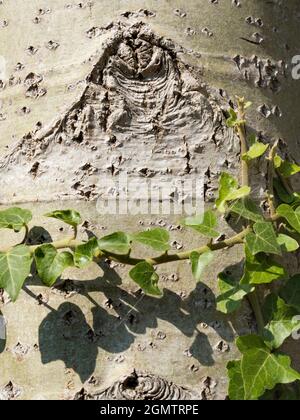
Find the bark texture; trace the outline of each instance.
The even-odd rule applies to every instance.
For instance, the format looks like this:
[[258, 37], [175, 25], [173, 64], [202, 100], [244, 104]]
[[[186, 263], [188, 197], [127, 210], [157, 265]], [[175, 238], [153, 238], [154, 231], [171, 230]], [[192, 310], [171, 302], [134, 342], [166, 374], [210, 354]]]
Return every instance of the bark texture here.
[[[90, 229], [101, 235], [123, 229], [133, 231], [155, 225], [168, 227], [174, 237], [174, 248], [198, 246], [202, 240], [179, 228], [177, 218], [156, 216], [116, 217], [99, 216], [93, 199], [103, 193], [99, 179], [104, 175], [113, 177], [126, 170], [137, 183], [144, 178], [181, 177], [185, 180], [205, 176], [204, 198], [208, 203], [214, 198], [216, 181], [221, 170], [238, 171], [238, 146], [235, 138], [225, 126], [222, 109], [234, 95], [243, 95], [254, 103], [250, 116], [250, 127], [271, 143], [280, 137], [288, 144], [288, 152], [296, 159], [300, 158], [298, 144], [299, 121], [298, 116], [300, 83], [291, 78], [291, 58], [298, 53], [297, 34], [300, 16], [299, 2], [247, 0], [132, 1], [2, 0], [0, 6], [0, 203], [22, 202], [36, 214], [35, 223], [41, 227], [30, 233], [33, 241], [62, 236], [61, 225], [44, 219], [42, 215], [52, 209], [75, 207], [87, 220], [79, 233], [84, 238]], [[216, 274], [229, 265], [232, 272], [240, 270], [241, 249], [236, 248], [229, 252], [220, 251], [202, 283], [195, 287], [188, 264], [181, 262], [160, 268], [164, 297], [160, 300], [141, 296], [121, 265], [102, 264], [83, 271], [69, 270], [60, 285], [50, 290], [43, 289], [34, 275], [16, 304], [9, 303], [5, 294], [0, 295], [0, 308], [8, 324], [7, 342], [0, 341], [0, 399], [72, 398], [197, 398], [208, 399], [225, 398], [227, 383], [225, 368], [227, 361], [238, 356], [234, 344], [235, 335], [250, 332], [255, 326], [247, 304], [235, 317], [225, 318], [215, 309]], [[265, 168], [258, 165], [252, 168], [252, 177], [258, 196], [265, 185]], [[13, 236], [5, 232], [5, 245], [13, 242]], [[297, 259], [291, 261], [292, 270], [298, 270]]]

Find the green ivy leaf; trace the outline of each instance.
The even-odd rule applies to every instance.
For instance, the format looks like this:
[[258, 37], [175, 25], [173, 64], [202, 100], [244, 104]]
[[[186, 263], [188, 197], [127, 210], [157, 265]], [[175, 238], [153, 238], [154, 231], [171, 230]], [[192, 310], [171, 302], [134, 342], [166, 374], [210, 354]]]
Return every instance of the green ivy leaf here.
[[41, 280], [46, 286], [50, 287], [54, 285], [56, 281], [61, 275], [65, 269], [74, 265], [73, 256], [70, 252], [64, 252], [58, 253], [56, 249], [53, 245], [49, 244], [45, 244], [37, 248], [34, 255], [38, 274]]
[[294, 200], [292, 204], [291, 204], [294, 210], [296, 210], [298, 213], [300, 210], [300, 193], [294, 192], [293, 194]]
[[228, 111], [230, 116], [232, 119], [237, 120], [238, 117], [236, 112], [231, 106]]
[[169, 250], [170, 249], [169, 240], [170, 242], [170, 237], [169, 232], [164, 229], [160, 228], [156, 228], [154, 229], [138, 233], [133, 236], [133, 240], [134, 240], [145, 245], [149, 246], [155, 250], [158, 251], [164, 252]]
[[13, 248], [6, 253], [0, 252], [0, 288], [3, 288], [9, 295], [12, 301], [16, 301], [17, 298], [27, 277], [29, 276], [31, 267], [32, 259], [29, 249], [27, 246], [20, 245]]
[[253, 227], [254, 233], [248, 233], [245, 239], [247, 246], [251, 253], [255, 255], [262, 252], [271, 254], [282, 255], [281, 249], [278, 243], [275, 231], [273, 227], [272, 223], [266, 222], [256, 222]]
[[236, 400], [240, 401], [245, 399], [245, 395], [244, 384], [241, 368], [241, 362], [242, 361], [239, 360], [235, 361], [231, 361], [227, 364], [227, 368], [229, 381], [228, 391], [229, 399], [232, 400]]
[[251, 134], [248, 138], [248, 142], [250, 146], [254, 145], [257, 141], [258, 143], [258, 139], [256, 135], [257, 134]]
[[81, 216], [77, 211], [73, 210], [58, 210], [46, 214], [45, 216], [48, 217], [57, 219], [64, 222], [65, 223], [74, 227], [78, 226], [81, 222], [82, 221]]
[[269, 147], [270, 146], [260, 142], [256, 139], [256, 140], [250, 147], [247, 153], [245, 153], [242, 157], [243, 160], [250, 161], [258, 158], [265, 154], [265, 153]]
[[299, 313], [300, 309], [300, 274], [298, 274], [288, 279], [286, 283], [280, 290], [280, 295], [288, 305], [294, 307]]
[[248, 294], [254, 291], [254, 287], [246, 284], [244, 286], [224, 273], [220, 273], [218, 277], [218, 283], [219, 289], [221, 294], [216, 298], [217, 306], [217, 310], [223, 313], [228, 314], [233, 312], [239, 309], [242, 303], [244, 297]]
[[280, 347], [289, 336], [294, 332], [300, 330], [300, 319], [297, 320], [296, 316], [299, 314], [297, 310], [288, 305], [279, 297], [274, 294], [270, 294], [266, 299], [263, 310], [266, 321], [267, 319], [267, 324], [264, 330], [263, 335], [265, 343], [272, 349], [276, 349]]
[[0, 211], [0, 228], [5, 228], [12, 229], [16, 232], [18, 232], [32, 220], [32, 213], [28, 210], [15, 207], [14, 208], [10, 208], [2, 211]]
[[227, 127], [232, 128], [246, 123], [246, 121], [242, 120], [238, 120], [238, 118], [237, 114], [233, 108], [230, 108], [228, 111], [230, 116], [226, 121]]
[[251, 188], [246, 186], [239, 188], [237, 180], [227, 173], [223, 172], [220, 179], [219, 194], [218, 198], [216, 201], [216, 205], [218, 209], [221, 213], [226, 213], [226, 205], [229, 201], [233, 201], [246, 196], [251, 192]]
[[254, 256], [246, 246], [245, 249], [245, 253], [246, 257], [245, 266], [245, 271], [240, 283], [244, 285], [247, 284], [253, 285], [258, 284], [268, 284], [274, 281], [282, 279], [286, 277], [286, 273], [284, 268], [280, 265], [275, 262], [270, 258], [264, 255], [258, 255]]
[[283, 204], [278, 207], [276, 211], [278, 215], [286, 219], [291, 226], [299, 233], [300, 233], [300, 213], [299, 208], [294, 211], [292, 207], [286, 204]]
[[97, 238], [93, 237], [87, 242], [83, 244], [76, 247], [74, 254], [74, 258], [75, 266], [79, 268], [83, 268], [93, 261], [94, 257], [96, 256], [99, 251], [99, 247]]
[[240, 199], [231, 204], [230, 208], [230, 212], [237, 214], [247, 220], [250, 220], [256, 222], [260, 222], [264, 221], [264, 218], [262, 214], [261, 210], [256, 204], [254, 201], [247, 197]]
[[271, 390], [278, 384], [284, 384], [291, 383], [300, 379], [300, 375], [296, 371], [291, 368], [291, 361], [289, 357], [278, 352], [271, 352], [260, 337], [253, 335], [242, 337], [237, 338], [237, 345], [242, 354], [242, 361], [231, 362], [227, 365], [230, 380], [229, 391], [229, 396], [231, 400], [256, 400], [263, 395], [266, 390]]
[[215, 238], [219, 236], [220, 234], [219, 232], [214, 229], [217, 227], [217, 218], [214, 212], [210, 211], [206, 211], [204, 214], [193, 217], [189, 217], [184, 220], [184, 225], [190, 227], [203, 235], [211, 238]]
[[190, 260], [192, 265], [192, 272], [197, 282], [199, 282], [200, 281], [204, 270], [212, 261], [214, 257], [213, 252], [211, 251], [207, 251], [206, 253], [200, 254], [196, 252], [192, 252], [190, 256]]
[[237, 114], [233, 108], [229, 108], [229, 110], [228, 111], [230, 116], [226, 121], [227, 126], [230, 128], [234, 127], [237, 123], [238, 118]]
[[300, 166], [292, 162], [284, 160], [278, 155], [277, 154], [274, 158], [274, 166], [283, 177], [287, 178], [292, 176], [300, 172]]
[[243, 354], [249, 350], [253, 349], [253, 347], [259, 347], [263, 346], [264, 348], [264, 344], [261, 337], [255, 334], [251, 334], [249, 335], [241, 336], [237, 338], [236, 343], [239, 350], [242, 354]]
[[283, 234], [279, 234], [277, 238], [277, 241], [279, 245], [280, 245], [283, 252], [293, 252], [299, 249], [299, 245], [297, 241], [291, 237], [287, 235]]
[[275, 178], [273, 182], [274, 182], [274, 188], [278, 197], [282, 203], [291, 204], [291, 205], [295, 203], [296, 204], [300, 205], [300, 194], [295, 192], [291, 194], [286, 189], [282, 183], [278, 178]]
[[158, 286], [159, 276], [155, 271], [153, 266], [145, 261], [137, 264], [129, 273], [134, 282], [137, 283], [146, 294], [154, 296], [162, 296], [162, 293]]
[[291, 400], [295, 401], [300, 400], [300, 390], [299, 381], [298, 381], [291, 384], [287, 384], [283, 385], [281, 384], [277, 385], [274, 389], [266, 392], [260, 399], [260, 400], [265, 401], [291, 401]]
[[128, 254], [130, 250], [130, 240], [129, 236], [122, 232], [116, 232], [112, 234], [104, 237], [98, 240], [98, 243], [99, 249], [105, 251], [117, 254], [124, 255]]

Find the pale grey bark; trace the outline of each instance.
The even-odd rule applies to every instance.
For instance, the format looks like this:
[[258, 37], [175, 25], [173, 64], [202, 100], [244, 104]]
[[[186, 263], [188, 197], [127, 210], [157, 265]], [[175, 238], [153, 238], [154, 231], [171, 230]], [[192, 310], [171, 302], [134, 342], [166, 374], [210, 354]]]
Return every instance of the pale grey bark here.
[[[128, 26], [141, 21], [149, 25], [156, 37], [171, 40], [168, 49], [175, 45], [178, 62], [192, 65], [186, 75], [197, 73], [197, 90], [201, 81], [211, 88], [225, 90], [230, 97], [243, 96], [255, 103], [250, 112], [250, 126], [270, 141], [280, 137], [285, 140], [293, 157], [299, 159], [298, 139], [299, 125], [298, 117], [300, 82], [291, 78], [291, 58], [299, 53], [297, 44], [300, 10], [298, 1], [227, 0], [153, 1], [54, 1], [3, 0], [0, 5], [0, 54], [6, 67], [0, 78], [0, 149], [2, 160], [10, 153], [10, 179], [1, 167], [1, 176], [6, 178], [6, 191], [0, 189], [1, 203], [9, 193], [11, 201], [24, 201], [41, 196], [47, 197], [47, 185], [43, 183], [39, 186], [38, 178], [30, 177], [30, 190], [26, 178], [35, 161], [33, 157], [25, 166], [19, 140], [30, 131], [35, 133], [24, 142], [35, 152], [40, 125], [52, 127], [82, 95], [85, 77], [91, 73], [93, 64], [103, 56], [103, 41], [112, 34], [110, 30], [100, 30], [113, 22], [112, 31], [119, 21]], [[238, 356], [233, 342], [236, 334], [247, 333], [255, 327], [247, 304], [235, 317], [226, 319], [216, 312], [213, 295], [216, 291], [216, 275], [228, 265], [235, 266], [241, 259], [241, 249], [219, 253], [204, 280], [208, 286], [200, 285], [195, 289], [189, 266], [184, 262], [161, 268], [164, 297], [160, 300], [138, 296], [123, 267], [94, 267], [83, 272], [71, 271], [64, 276], [68, 281], [59, 289], [45, 290], [33, 279], [16, 304], [10, 304], [3, 296], [0, 308], [8, 323], [7, 349], [0, 354], [0, 398], [72, 398], [84, 387], [83, 395], [99, 395], [135, 369], [142, 374], [130, 378], [143, 386], [144, 381], [160, 381], [163, 397], [165, 384], [172, 381], [176, 384], [172, 395], [184, 397], [188, 393], [205, 398], [224, 398], [226, 394], [226, 362]], [[26, 203], [36, 214], [35, 222], [49, 231], [54, 239], [60, 236], [59, 225], [41, 218], [45, 212], [62, 206], [78, 208], [98, 234], [119, 229], [134, 231], [151, 223], [161, 224], [160, 217], [99, 217], [93, 202], [75, 202], [79, 197], [74, 194], [73, 201], [63, 203], [59, 200], [48, 204]], [[192, 156], [191, 167], [202, 173], [210, 167], [217, 178], [221, 160], [227, 152], [231, 171], [238, 171], [236, 149], [227, 150], [230, 137], [224, 128], [224, 138], [217, 137], [221, 147], [215, 150], [209, 140], [202, 156]], [[163, 217], [164, 221], [179, 244], [184, 243], [188, 248], [199, 243], [199, 239], [183, 231], [172, 230], [178, 223], [178, 219]], [[193, 120], [186, 110], [176, 121], [186, 118], [186, 128], [179, 125], [188, 138], [187, 144], [194, 148], [195, 137], [199, 134], [193, 126]], [[60, 162], [62, 150], [51, 146], [38, 157], [48, 162]], [[79, 168], [83, 155], [73, 148], [67, 158], [67, 184], [74, 161]], [[64, 189], [53, 187], [54, 172], [49, 168], [49, 196], [52, 201], [56, 193], [60, 199]], [[256, 185], [264, 186], [264, 172], [257, 166], [253, 170]], [[175, 164], [175, 170], [186, 169], [184, 153]], [[195, 98], [196, 108], [204, 113], [207, 105]], [[122, 125], [122, 118], [112, 111], [111, 115]], [[21, 173], [21, 188], [14, 185]], [[223, 105], [220, 91], [217, 101], [219, 107]], [[143, 169], [145, 162], [138, 162], [136, 168]], [[144, 135], [140, 132], [136, 146]], [[208, 101], [212, 101], [212, 94], [209, 90]], [[179, 141], [175, 135], [169, 141]], [[295, 259], [293, 268], [297, 269], [298, 263]], [[4, 240], [12, 241], [11, 235]], [[70, 196], [68, 183], [66, 193]]]

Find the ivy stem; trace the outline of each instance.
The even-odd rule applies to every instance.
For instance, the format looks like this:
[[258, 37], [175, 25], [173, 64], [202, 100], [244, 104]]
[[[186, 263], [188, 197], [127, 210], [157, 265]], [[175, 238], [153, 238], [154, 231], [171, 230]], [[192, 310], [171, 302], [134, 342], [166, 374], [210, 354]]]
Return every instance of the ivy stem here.
[[232, 237], [221, 242], [218, 242], [213, 244], [205, 245], [199, 248], [184, 252], [180, 252], [176, 254], [163, 254], [157, 257], [144, 258], [142, 259], [129, 257], [126, 255], [113, 254], [105, 251], [102, 251], [98, 258], [103, 258], [103, 257], [111, 259], [113, 261], [128, 265], [135, 265], [141, 262], [146, 260], [149, 264], [154, 265], [159, 265], [168, 263], [176, 261], [181, 261], [189, 259], [192, 252], [196, 252], [201, 255], [208, 251], [218, 251], [222, 249], [229, 248], [236, 245], [243, 243], [243, 240], [247, 234], [251, 231], [251, 228], [247, 228], [238, 234]]
[[276, 211], [274, 201], [274, 172], [275, 174], [274, 167], [274, 159], [276, 154], [276, 150], [278, 146], [278, 142], [277, 140], [271, 149], [268, 158], [268, 192], [267, 190], [268, 201], [270, 212], [270, 216], [272, 220], [276, 219]]
[[248, 295], [248, 299], [252, 308], [257, 323], [258, 333], [261, 335], [263, 332], [265, 325], [265, 323], [261, 309], [260, 303], [257, 291], [256, 289], [254, 292]]
[[285, 179], [277, 168], [276, 171], [275, 169], [276, 174], [280, 180], [285, 189], [288, 193], [288, 194], [293, 195], [294, 192], [292, 186], [291, 186], [289, 181], [286, 177]]
[[[131, 257], [129, 254], [125, 255], [121, 255], [99, 250], [96, 260], [107, 258], [117, 262], [132, 266], [133, 266], [145, 260], [154, 266], [177, 261], [188, 260], [192, 252], [196, 252], [202, 254], [208, 251], [216, 251], [232, 247], [239, 244], [242, 244], [245, 237], [252, 229], [248, 227], [238, 234], [223, 241], [202, 246], [202, 247], [185, 252], [173, 254], [167, 254], [165, 253], [160, 256], [141, 259]], [[51, 243], [52, 246], [57, 249], [63, 249], [67, 248], [74, 249], [78, 246], [86, 243], [70, 237]], [[31, 254], [42, 245], [35, 245], [29, 247]]]
[[73, 239], [76, 240], [78, 233], [78, 229], [77, 225], [73, 225], [75, 226], [72, 226], [73, 232]]
[[[248, 148], [246, 134], [246, 128], [245, 121], [246, 117], [245, 112], [245, 98], [237, 98], [238, 112], [238, 118], [240, 122], [237, 126], [237, 131], [240, 139], [241, 151], [241, 180], [242, 186], [249, 186], [249, 170], [248, 161], [242, 157], [248, 152]], [[256, 288], [252, 294], [248, 295], [248, 299], [256, 319], [259, 334], [261, 334], [264, 328], [264, 320], [257, 291]], [[270, 217], [275, 217], [276, 212], [274, 211]], [[273, 157], [272, 160], [273, 163]]]
[[[67, 248], [74, 249], [78, 246], [84, 244], [84, 242], [74, 239], [73, 235], [72, 237], [62, 239], [62, 240], [57, 241], [50, 243], [48, 243], [48, 245], [52, 245], [55, 249], [60, 250], [58, 249], [63, 249]], [[42, 245], [32, 245], [34, 246], [30, 246], [29, 249], [31, 254], [34, 254], [35, 250], [39, 248]]]
[[232, 247], [239, 244], [242, 244], [245, 237], [251, 230], [251, 228], [247, 228], [238, 234], [226, 240], [220, 242], [207, 245], [203, 246], [199, 248], [184, 252], [173, 254], [165, 254], [165, 253], [160, 256], [141, 259], [132, 258], [125, 255], [124, 256], [110, 253], [104, 251], [100, 254], [98, 258], [102, 258], [104, 257], [112, 260], [118, 262], [128, 265], [134, 266], [139, 263], [146, 260], [150, 264], [154, 266], [179, 261], [188, 260], [193, 252], [196, 252], [201, 255], [208, 251], [216, 251]]
[[246, 135], [246, 126], [244, 122], [245, 120], [245, 103], [244, 98], [238, 98], [238, 119], [242, 122], [237, 125], [237, 130], [240, 141], [241, 151], [241, 182], [242, 186], [249, 186], [249, 170], [247, 161], [243, 159], [243, 157], [247, 152], [248, 151]]
[[24, 237], [21, 243], [19, 244], [22, 245], [26, 244], [26, 243], [28, 236], [29, 232], [29, 228], [27, 224], [24, 225], [25, 231]]

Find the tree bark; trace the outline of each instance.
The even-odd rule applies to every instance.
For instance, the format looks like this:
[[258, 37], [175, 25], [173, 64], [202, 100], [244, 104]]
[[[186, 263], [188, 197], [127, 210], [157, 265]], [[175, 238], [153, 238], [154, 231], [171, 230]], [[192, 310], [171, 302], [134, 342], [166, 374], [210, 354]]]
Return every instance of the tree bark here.
[[[135, 231], [153, 225], [167, 225], [174, 237], [174, 247], [184, 244], [189, 248], [199, 246], [199, 238], [177, 229], [178, 216], [99, 216], [94, 201], [84, 201], [76, 195], [63, 202], [64, 187], [68, 195], [70, 178], [82, 164], [80, 154], [58, 154], [52, 146], [39, 155], [49, 172], [49, 185], [39, 183], [40, 173], [33, 170], [36, 160], [30, 154], [39, 144], [39, 130], [48, 127], [40, 138], [50, 140], [57, 123], [70, 121], [70, 107], [88, 103], [89, 99], [82, 94], [86, 82], [104, 86], [102, 81], [95, 83], [99, 66], [108, 66], [104, 41], [121, 31], [123, 38], [125, 28], [145, 24], [156, 37], [159, 47], [171, 56], [176, 69], [185, 67], [188, 77], [193, 75], [204, 84], [211, 105], [216, 95], [219, 108], [224, 107], [228, 97], [244, 96], [254, 104], [249, 113], [249, 126], [272, 144], [278, 137], [284, 140], [292, 157], [300, 160], [298, 140], [299, 124], [300, 82], [291, 78], [291, 58], [298, 54], [298, 34], [300, 7], [298, 0], [280, 1], [241, 0], [139, 1], [54, 1], [3, 0], [0, 5], [0, 145], [2, 186], [0, 190], [0, 203], [21, 202], [35, 213], [35, 224], [50, 232], [54, 240], [61, 238], [60, 224], [43, 218], [42, 214], [61, 207], [78, 209], [89, 222], [89, 228], [100, 235], [117, 230]], [[122, 266], [96, 265], [82, 272], [69, 269], [59, 287], [51, 290], [41, 287], [36, 276], [32, 277], [16, 304], [9, 303], [5, 295], [0, 295], [0, 309], [6, 319], [8, 333], [6, 343], [0, 340], [0, 399], [47, 399], [91, 397], [130, 398], [130, 392], [139, 392], [136, 386], [129, 390], [127, 383], [157, 385], [162, 394], [151, 394], [153, 398], [182, 398], [225, 399], [227, 390], [226, 362], [239, 356], [234, 344], [235, 335], [251, 332], [256, 326], [247, 303], [236, 316], [226, 319], [215, 310], [216, 277], [227, 265], [238, 272], [242, 253], [240, 247], [229, 251], [221, 251], [203, 280], [196, 288], [187, 263], [178, 261], [160, 269], [164, 297], [160, 300], [141, 296]], [[193, 126], [193, 117], [185, 110], [174, 119], [185, 123], [179, 135], [187, 139], [174, 170], [183, 169], [187, 177], [205, 173], [209, 167], [212, 178], [208, 187], [214, 195], [214, 183], [229, 158], [229, 171], [238, 172], [236, 140], [224, 126], [224, 117], [218, 128], [217, 141], [222, 145], [216, 149], [210, 136], [207, 141]], [[265, 168], [253, 167], [251, 178], [258, 195], [265, 186]], [[69, 179], [58, 187], [53, 181], [57, 169], [50, 171], [63, 157], [66, 167], [59, 176]], [[121, 139], [122, 119], [111, 110], [111, 127]], [[189, 163], [186, 158], [187, 150], [196, 148], [196, 135], [205, 149], [200, 157], [195, 153]], [[138, 127], [132, 129], [131, 136], [143, 141], [144, 132]], [[179, 134], [168, 138], [164, 131], [159, 141], [177, 142]], [[12, 243], [12, 235], [5, 233], [5, 242]], [[160, 171], [158, 157], [152, 167]], [[122, 390], [111, 387], [115, 382], [121, 384]], [[297, 269], [299, 263], [291, 260], [292, 269]], [[144, 150], [136, 148], [136, 160]], [[165, 157], [162, 163], [167, 167], [171, 161]], [[99, 161], [105, 145], [99, 147]], [[296, 363], [297, 355], [289, 343]], [[35, 172], [28, 175], [28, 166]], [[85, 228], [79, 234], [85, 238]], [[140, 65], [143, 57], [135, 60]], [[30, 131], [31, 137], [22, 138]], [[41, 229], [34, 233], [40, 237]], [[233, 233], [226, 226], [226, 233]]]

